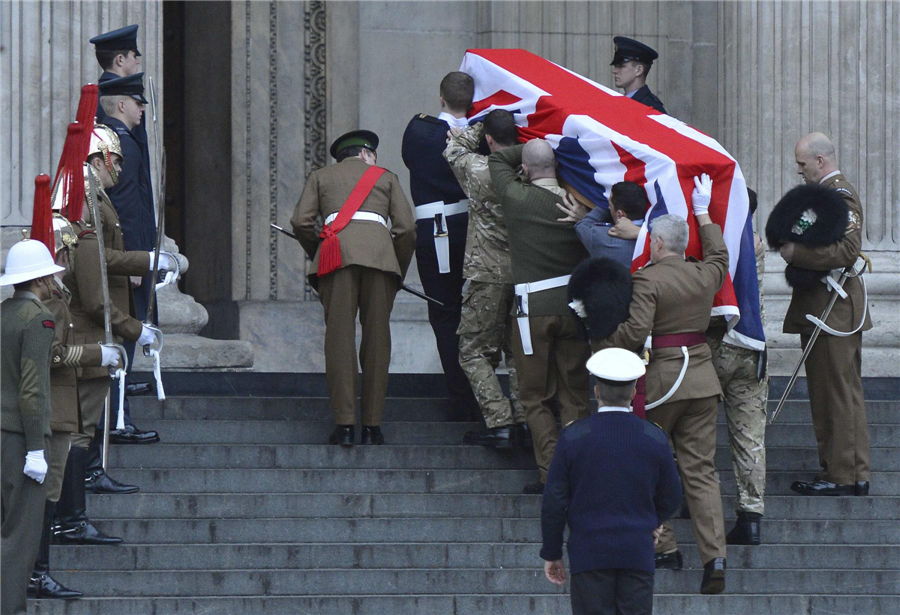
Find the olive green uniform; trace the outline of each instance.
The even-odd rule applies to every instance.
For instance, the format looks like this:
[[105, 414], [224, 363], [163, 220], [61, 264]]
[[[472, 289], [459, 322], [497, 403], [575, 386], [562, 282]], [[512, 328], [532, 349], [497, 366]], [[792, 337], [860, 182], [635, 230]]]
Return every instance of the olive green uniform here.
[[[472, 387], [488, 428], [493, 428], [525, 422], [525, 412], [518, 400], [518, 381], [511, 346], [514, 294], [510, 264], [508, 235], [499, 200], [493, 188], [488, 165], [488, 157], [476, 153], [482, 134], [483, 125], [479, 123], [450, 138], [444, 155], [469, 200], [469, 218], [463, 274], [470, 284], [464, 292], [460, 325], [457, 332], [460, 337], [460, 363]], [[505, 396], [495, 371], [503, 354], [510, 377], [510, 400]]]
[[[850, 331], [862, 324], [860, 331], [842, 338], [821, 332], [805, 363], [812, 417], [821, 468], [817, 478], [845, 486], [870, 479], [870, 449], [861, 376], [862, 332], [872, 328], [870, 316], [864, 304], [860, 278], [849, 278], [842, 287], [849, 297], [838, 298], [825, 324], [838, 331]], [[796, 267], [814, 270], [840, 269], [854, 265], [860, 253], [862, 239], [863, 211], [857, 192], [842, 174], [838, 173], [824, 180], [820, 185], [837, 191], [848, 205], [850, 214], [846, 234], [840, 241], [821, 248], [795, 244], [792, 264]], [[801, 346], [806, 346], [816, 326], [806, 319], [807, 313], [820, 317], [832, 295], [825, 283], [810, 289], [794, 290], [783, 326], [783, 333], [801, 334]]]
[[0, 359], [2, 418], [2, 441], [0, 445], [0, 482], [2, 486], [2, 544], [1, 550], [2, 586], [0, 590], [0, 611], [5, 615], [24, 615], [26, 611], [26, 591], [39, 547], [45, 503], [45, 487], [23, 473], [27, 451], [43, 450], [46, 462], [52, 461], [50, 454], [50, 351], [54, 336], [55, 322], [52, 314], [33, 293], [17, 292], [0, 305], [0, 321], [2, 348]]

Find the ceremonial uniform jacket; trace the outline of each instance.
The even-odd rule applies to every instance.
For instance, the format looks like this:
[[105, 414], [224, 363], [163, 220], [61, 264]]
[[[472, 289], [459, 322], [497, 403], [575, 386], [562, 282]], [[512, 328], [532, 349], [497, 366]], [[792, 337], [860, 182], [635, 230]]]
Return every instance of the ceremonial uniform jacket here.
[[[443, 157], [449, 125], [445, 120], [423, 114], [419, 114], [411, 119], [403, 135], [401, 150], [402, 159], [409, 170], [411, 199], [415, 206], [441, 201], [448, 204], [458, 202], [467, 197], [448, 163]], [[468, 216], [460, 214], [448, 217], [446, 221], [451, 242], [456, 242], [467, 236]], [[419, 232], [417, 239], [420, 247], [433, 249], [433, 232]], [[433, 218], [420, 221], [433, 231]]]
[[[75, 333], [73, 343], [87, 346], [105, 342], [104, 315], [102, 281], [96, 231], [90, 206], [86, 202], [84, 220], [73, 225], [80, 238], [76, 247], [70, 249], [70, 265], [63, 282], [71, 293], [70, 309]], [[142, 323], [134, 318], [134, 305], [133, 294], [128, 276], [146, 276], [150, 269], [150, 252], [125, 252], [123, 235], [115, 210], [102, 190], [98, 195], [104, 243], [106, 249], [111, 328], [116, 341], [137, 341], [142, 331]], [[82, 366], [79, 377], [86, 379], [108, 376], [107, 368]]]
[[650, 89], [647, 85], [644, 85], [637, 90], [631, 98], [634, 101], [639, 102], [656, 110], [662, 113], [667, 113], [662, 102]]
[[[633, 273], [632, 278], [633, 287], [629, 318], [610, 336], [598, 342], [595, 350], [615, 346], [636, 352], [642, 348], [648, 335], [656, 336], [682, 333], [705, 332], [709, 326], [714, 297], [724, 282], [728, 269], [728, 254], [719, 225], [709, 224], [699, 227], [704, 256], [704, 261], [685, 260], [678, 256], [668, 256]], [[699, 399], [721, 394], [721, 388], [712, 361], [711, 350], [706, 343], [689, 346], [689, 366], [681, 385], [669, 400]], [[655, 402], [669, 391], [680, 373], [684, 360], [680, 347], [653, 349], [646, 375], [646, 397], [648, 402]]]
[[[146, 149], [146, 143], [142, 143], [136, 134], [137, 130], [129, 130], [125, 124], [117, 119], [108, 116], [104, 122], [118, 134], [123, 153], [122, 169], [116, 184], [107, 190], [107, 194], [117, 213], [124, 233], [126, 250], [134, 251], [141, 250], [148, 251], [155, 249], [156, 239], [156, 223], [150, 176], [150, 161]], [[144, 275], [150, 275], [148, 270]]]
[[28, 451], [45, 449], [45, 438], [50, 436], [50, 349], [53, 339], [55, 324], [52, 314], [33, 293], [16, 291], [13, 296], [0, 304], [0, 340], [2, 344], [0, 355], [0, 379], [2, 386], [0, 393], [0, 427], [5, 431], [23, 434]]
[[[560, 211], [555, 205], [562, 202], [562, 198], [548, 189], [526, 182], [515, 171], [521, 164], [523, 145], [518, 145], [493, 153], [489, 158], [489, 166], [493, 183], [500, 200], [509, 235], [512, 279], [515, 284], [538, 281], [571, 274], [575, 267], [589, 255], [575, 233], [573, 225], [559, 222]], [[529, 316], [567, 315], [572, 313], [568, 306], [567, 287], [563, 286], [529, 294]]]
[[54, 285], [52, 297], [42, 303], [52, 312], [56, 323], [55, 335], [51, 352], [51, 415], [50, 426], [52, 431], [61, 432], [77, 432], [80, 428], [79, 416], [80, 412], [77, 383], [77, 373], [82, 366], [100, 367], [102, 363], [102, 352], [99, 344], [90, 344], [84, 345], [76, 343], [73, 319], [69, 308], [70, 294], [67, 288], [54, 276]]
[[[863, 211], [857, 192], [842, 174], [838, 173], [825, 180], [821, 185], [837, 191], [849, 206], [849, 220], [846, 234], [839, 242], [826, 246], [816, 247], [795, 243], [792, 264], [796, 267], [813, 270], [840, 269], [854, 264], [860, 252], [862, 240]], [[820, 317], [831, 297], [828, 287], [823, 283], [811, 289], [794, 290], [783, 324], [783, 333], [812, 334], [816, 326], [805, 318], [807, 313]], [[839, 331], [850, 331], [858, 326], [862, 318], [864, 306], [861, 281], [857, 278], [848, 278], [843, 287], [849, 295], [847, 299], [838, 298], [825, 324]], [[871, 316], [867, 311], [862, 331], [872, 329]]]
[[497, 283], [512, 283], [510, 267], [509, 241], [500, 201], [494, 189], [488, 166], [488, 156], [476, 153], [483, 131], [483, 124], [479, 123], [466, 129], [457, 136], [451, 138], [443, 154], [469, 200], [468, 208], [469, 218], [463, 274], [465, 278], [480, 282]]
[[[405, 276], [415, 248], [416, 229], [410, 207], [396, 175], [388, 171], [381, 175], [358, 211], [378, 213], [392, 224], [390, 230], [378, 222], [353, 220], [337, 234], [340, 244], [342, 266], [359, 265], [395, 274], [402, 280]], [[291, 225], [301, 245], [312, 260], [309, 276], [310, 283], [316, 288], [320, 239], [316, 224], [317, 214], [324, 218], [340, 210], [369, 165], [356, 156], [311, 172], [291, 219]]]

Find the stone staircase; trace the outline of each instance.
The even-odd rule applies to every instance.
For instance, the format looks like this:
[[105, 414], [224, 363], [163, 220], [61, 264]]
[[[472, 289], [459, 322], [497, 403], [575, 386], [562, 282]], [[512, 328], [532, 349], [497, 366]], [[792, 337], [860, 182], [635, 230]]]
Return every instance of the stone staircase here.
[[[545, 581], [538, 556], [540, 497], [521, 495], [522, 486], [537, 479], [530, 452], [501, 453], [460, 444], [463, 432], [475, 425], [441, 422], [446, 408], [429, 394], [441, 387], [434, 377], [395, 376], [383, 427], [389, 446], [345, 449], [322, 445], [332, 425], [321, 376], [288, 376], [270, 380], [254, 374], [221, 375], [209, 380], [187, 374], [166, 379], [170, 398], [163, 403], [147, 398], [133, 400], [139, 425], [160, 430], [164, 444], [112, 448], [112, 476], [142, 488], [135, 496], [90, 496], [89, 513], [103, 529], [126, 540], [118, 547], [52, 547], [53, 576], [88, 596], [78, 601], [29, 601], [31, 614], [388, 615], [513, 615], [570, 612], [568, 594]], [[818, 614], [897, 615], [900, 611], [900, 400], [896, 380], [867, 382], [867, 402], [873, 458], [872, 496], [851, 498], [805, 498], [790, 494], [789, 483], [816, 470], [815, 443], [802, 387], [768, 434], [769, 481], [761, 547], [729, 547], [726, 594], [711, 597], [697, 595], [702, 573], [688, 519], [673, 522], [686, 556], [686, 570], [657, 573], [655, 614]], [[734, 485], [723, 419], [720, 415], [718, 465], [725, 499], [726, 529], [733, 523]]]

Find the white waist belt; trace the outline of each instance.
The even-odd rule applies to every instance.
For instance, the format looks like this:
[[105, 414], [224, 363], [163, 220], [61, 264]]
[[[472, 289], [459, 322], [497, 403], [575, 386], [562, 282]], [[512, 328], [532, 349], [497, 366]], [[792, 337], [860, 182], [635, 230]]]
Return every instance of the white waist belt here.
[[526, 355], [533, 355], [533, 349], [530, 331], [528, 298], [530, 294], [568, 285], [571, 275], [566, 275], [553, 278], [528, 283], [516, 284], [514, 290], [516, 297], [516, 310], [517, 322], [523, 347], [523, 350]]
[[421, 205], [416, 207], [416, 220], [434, 219], [434, 243], [440, 273], [445, 274], [450, 272], [449, 255], [449, 235], [446, 221], [447, 217], [468, 212], [468, 200], [464, 199], [456, 203], [447, 204], [441, 201]]
[[[384, 217], [377, 213], [373, 212], [358, 211], [352, 215], [352, 220], [370, 221], [379, 223], [387, 228], [387, 222]], [[340, 212], [335, 212], [326, 217], [325, 224], [328, 225], [332, 223], [338, 216]]]

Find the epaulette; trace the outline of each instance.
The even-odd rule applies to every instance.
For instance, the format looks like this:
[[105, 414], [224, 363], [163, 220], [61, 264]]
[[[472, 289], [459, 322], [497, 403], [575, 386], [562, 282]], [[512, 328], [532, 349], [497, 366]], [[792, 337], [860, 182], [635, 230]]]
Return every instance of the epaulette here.
[[590, 433], [590, 426], [586, 416], [585, 418], [577, 419], [562, 427], [561, 435], [564, 434], [568, 442], [585, 436]]
[[433, 116], [422, 113], [416, 115], [414, 119], [424, 121], [428, 123], [439, 124], [443, 121]]
[[662, 444], [668, 445], [668, 438], [665, 433], [659, 425], [648, 420], [643, 421], [644, 427], [644, 434]]

